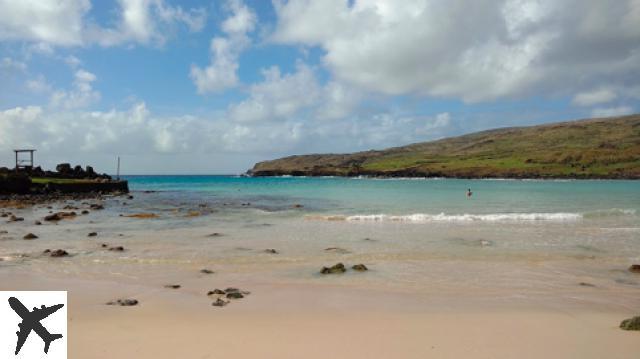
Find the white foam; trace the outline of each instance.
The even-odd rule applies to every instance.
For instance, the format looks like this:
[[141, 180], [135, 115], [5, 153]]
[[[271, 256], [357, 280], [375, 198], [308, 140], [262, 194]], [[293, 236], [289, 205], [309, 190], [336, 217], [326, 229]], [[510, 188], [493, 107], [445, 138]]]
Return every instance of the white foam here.
[[576, 213], [562, 213], [506, 213], [484, 214], [447, 214], [443, 213], [437, 214], [428, 214], [420, 213], [405, 215], [372, 214], [370, 215], [341, 215], [319, 216], [309, 216], [308, 219], [315, 219], [333, 221], [352, 221], [375, 222], [413, 222], [417, 223], [428, 222], [464, 222], [483, 221], [490, 222], [513, 221], [577, 221], [583, 218], [582, 214]]

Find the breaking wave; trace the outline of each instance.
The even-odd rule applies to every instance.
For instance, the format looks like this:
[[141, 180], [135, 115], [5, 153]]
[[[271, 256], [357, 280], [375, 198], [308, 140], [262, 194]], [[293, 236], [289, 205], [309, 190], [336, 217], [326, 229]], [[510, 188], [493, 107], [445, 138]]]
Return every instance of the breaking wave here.
[[578, 221], [584, 218], [589, 218], [607, 216], [620, 216], [635, 215], [635, 210], [612, 209], [610, 210], [581, 213], [560, 212], [554, 213], [505, 213], [483, 214], [428, 214], [420, 213], [405, 215], [371, 214], [343, 215], [309, 215], [304, 218], [311, 220], [362, 222], [413, 222], [417, 223], [430, 222], [472, 222], [476, 221], [491, 222], [522, 221]]

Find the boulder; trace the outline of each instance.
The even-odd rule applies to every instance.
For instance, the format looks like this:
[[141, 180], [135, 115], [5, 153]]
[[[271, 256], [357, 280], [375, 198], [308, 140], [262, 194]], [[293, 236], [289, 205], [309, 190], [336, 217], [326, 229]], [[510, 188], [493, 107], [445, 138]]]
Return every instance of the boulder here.
[[640, 331], [640, 316], [635, 316], [635, 317], [623, 320], [620, 325], [620, 328], [624, 330], [636, 331]]
[[352, 269], [356, 271], [366, 271], [369, 269], [363, 264], [357, 264], [353, 266], [352, 265]]
[[89, 234], [88, 232], [88, 237], [93, 237], [97, 236], [97, 232], [90, 232]]
[[36, 239], [39, 237], [37, 236], [36, 235], [32, 233], [29, 233], [22, 238], [26, 240], [31, 240]]
[[634, 264], [630, 266], [628, 270], [633, 273], [640, 273], [640, 264]]
[[9, 217], [9, 221], [11, 222], [24, 221], [24, 218], [15, 216], [16, 215], [12, 215]]
[[346, 269], [343, 263], [338, 263], [330, 267], [323, 267], [320, 272], [322, 274], [338, 274], [346, 272]]
[[177, 289], [181, 288], [181, 285], [177, 284], [167, 284], [169, 285], [165, 285], [164, 287], [170, 289]]
[[222, 295], [226, 294], [226, 292], [217, 288], [213, 290], [208, 292], [207, 295]]
[[204, 268], [206, 269], [202, 269], [201, 268], [200, 273], [207, 274], [212, 274], [215, 272], [212, 270], [208, 269]]
[[105, 207], [101, 204], [91, 204], [90, 207], [90, 209], [95, 210], [103, 210], [104, 208]]
[[124, 247], [122, 246], [117, 246], [109, 248], [109, 251], [113, 251], [122, 252], [124, 251]]
[[267, 249], [266, 248], [265, 253], [275, 254], [278, 254], [278, 251], [275, 249]]

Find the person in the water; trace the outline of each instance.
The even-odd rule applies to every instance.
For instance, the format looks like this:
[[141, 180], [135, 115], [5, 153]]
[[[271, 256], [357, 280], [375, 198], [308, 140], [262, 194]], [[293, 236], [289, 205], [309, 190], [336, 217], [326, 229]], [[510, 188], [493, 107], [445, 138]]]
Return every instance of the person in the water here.
[[470, 188], [469, 190], [468, 188], [467, 193], [467, 197], [470, 198], [473, 194]]

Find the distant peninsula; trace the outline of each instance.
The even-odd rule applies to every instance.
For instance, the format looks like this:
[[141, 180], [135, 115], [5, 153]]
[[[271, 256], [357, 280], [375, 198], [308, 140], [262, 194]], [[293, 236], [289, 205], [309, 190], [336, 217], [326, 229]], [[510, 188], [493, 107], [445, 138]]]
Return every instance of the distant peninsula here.
[[588, 119], [526, 127], [503, 128], [479, 132], [466, 135], [382, 150], [375, 150], [346, 154], [320, 154], [298, 155], [258, 163], [247, 173], [252, 176], [360, 176], [383, 177], [434, 177], [457, 178], [523, 178], [628, 179], [640, 179], [640, 114], [598, 119]]

